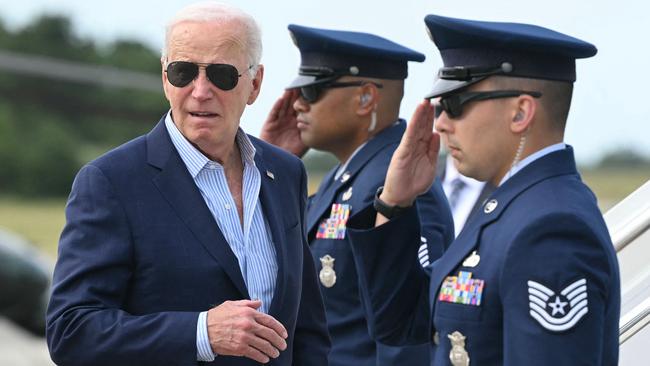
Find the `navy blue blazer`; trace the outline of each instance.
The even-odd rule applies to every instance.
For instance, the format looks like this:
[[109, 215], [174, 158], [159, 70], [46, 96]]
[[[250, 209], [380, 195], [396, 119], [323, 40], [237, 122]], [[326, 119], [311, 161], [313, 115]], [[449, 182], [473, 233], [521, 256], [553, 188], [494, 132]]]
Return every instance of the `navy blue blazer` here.
[[[350, 216], [371, 205], [377, 188], [383, 185], [387, 169], [394, 151], [397, 147], [405, 130], [406, 123], [401, 120], [394, 125], [382, 131], [368, 142], [351, 160], [346, 169], [339, 179], [334, 180], [336, 167], [325, 176], [316, 194], [310, 198], [307, 213], [308, 238], [316, 266], [320, 272], [323, 268], [320, 258], [328, 255], [334, 259], [333, 268], [336, 275], [336, 283], [330, 287], [321, 285], [327, 316], [327, 323], [332, 341], [332, 351], [329, 358], [330, 366], [423, 365], [429, 362], [429, 346], [393, 347], [378, 343], [371, 338], [360, 298], [357, 275], [348, 238], [334, 239], [316, 237], [320, 225], [331, 216], [332, 204], [350, 205]], [[437, 181], [428, 192], [417, 199], [420, 215], [431, 219], [422, 224], [422, 236], [427, 240], [430, 260], [437, 259], [454, 238], [454, 227], [448, 204], [440, 185]], [[415, 252], [410, 259], [415, 264], [419, 263]], [[420, 244], [420, 236], [414, 239], [415, 244]]]
[[[53, 361], [61, 365], [197, 365], [196, 330], [198, 314], [227, 300], [249, 299], [249, 295], [235, 257], [167, 133], [163, 118], [150, 133], [125, 144], [83, 167], [75, 179], [66, 210], [67, 221], [59, 242], [59, 255], [54, 274], [53, 290], [47, 314], [47, 341]], [[330, 347], [322, 301], [304, 231], [304, 211], [306, 204], [306, 177], [303, 165], [297, 158], [256, 138], [251, 138], [256, 149], [255, 161], [262, 177], [260, 199], [270, 229], [277, 254], [278, 269], [277, 284], [269, 313], [286, 327], [288, 348], [268, 365], [327, 365], [327, 355]], [[217, 356], [213, 365], [254, 365], [259, 364], [247, 358]]]
[[[620, 278], [615, 252], [594, 195], [582, 182], [575, 166], [572, 148], [568, 147], [532, 162], [494, 191], [482, 209], [472, 216], [459, 236], [441, 258], [434, 264], [430, 276], [409, 260], [417, 249], [413, 241], [417, 237], [419, 217], [415, 209], [377, 228], [366, 230], [350, 230], [354, 257], [367, 301], [373, 305], [369, 315], [373, 335], [382, 341], [393, 344], [431, 342], [435, 353], [432, 365], [450, 365], [450, 356], [468, 357], [472, 365], [616, 365], [618, 358], [618, 327], [620, 308]], [[483, 286], [480, 303], [473, 305], [463, 300], [472, 296], [458, 292], [445, 300], [445, 283], [467, 284], [470, 278], [477, 287]], [[351, 220], [350, 226], [359, 229], [374, 226], [374, 211], [366, 210]], [[411, 246], [408, 250], [395, 251], [395, 245]], [[389, 272], [378, 268], [392, 268]]]

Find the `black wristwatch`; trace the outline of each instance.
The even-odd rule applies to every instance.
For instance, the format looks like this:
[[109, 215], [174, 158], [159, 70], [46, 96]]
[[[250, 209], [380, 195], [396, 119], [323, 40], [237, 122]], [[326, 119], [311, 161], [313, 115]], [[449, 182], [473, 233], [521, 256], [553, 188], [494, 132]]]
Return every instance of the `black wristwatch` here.
[[383, 191], [383, 186], [380, 186], [377, 190], [375, 196], [373, 204], [374, 209], [388, 219], [392, 219], [399, 216], [405, 212], [410, 207], [391, 206], [384, 202], [379, 197]]

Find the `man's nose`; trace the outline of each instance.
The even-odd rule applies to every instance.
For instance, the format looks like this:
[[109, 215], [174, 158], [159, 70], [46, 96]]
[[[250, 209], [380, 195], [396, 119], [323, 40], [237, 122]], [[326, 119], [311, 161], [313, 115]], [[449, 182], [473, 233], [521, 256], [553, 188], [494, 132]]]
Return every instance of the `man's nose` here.
[[199, 73], [192, 83], [193, 88], [192, 95], [195, 99], [204, 100], [210, 98], [213, 94], [213, 90], [214, 86], [208, 78], [206, 73], [204, 69], [200, 69]]
[[300, 96], [294, 101], [293, 106], [294, 110], [298, 112], [305, 112], [309, 110], [310, 106], [310, 104], [301, 96]]
[[[441, 112], [438, 116], [434, 121], [434, 128], [439, 134], [448, 133], [452, 127], [450, 121], [445, 112]], [[433, 108], [441, 108], [437, 106]]]

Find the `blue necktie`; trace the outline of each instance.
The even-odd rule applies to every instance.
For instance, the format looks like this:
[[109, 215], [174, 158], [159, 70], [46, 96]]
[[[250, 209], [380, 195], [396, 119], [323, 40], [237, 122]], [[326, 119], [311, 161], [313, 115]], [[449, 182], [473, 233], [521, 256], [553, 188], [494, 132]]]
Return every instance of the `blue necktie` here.
[[459, 177], [456, 177], [451, 183], [451, 190], [448, 199], [452, 212], [456, 207], [458, 205], [462, 190], [468, 185]]

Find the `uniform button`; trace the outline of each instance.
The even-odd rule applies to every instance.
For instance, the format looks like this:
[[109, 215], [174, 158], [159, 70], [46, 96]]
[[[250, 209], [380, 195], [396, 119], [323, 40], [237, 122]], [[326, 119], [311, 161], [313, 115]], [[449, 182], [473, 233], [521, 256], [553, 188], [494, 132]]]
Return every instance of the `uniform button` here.
[[435, 331], [433, 335], [433, 342], [435, 345], [439, 345], [439, 332], [437, 331]]

